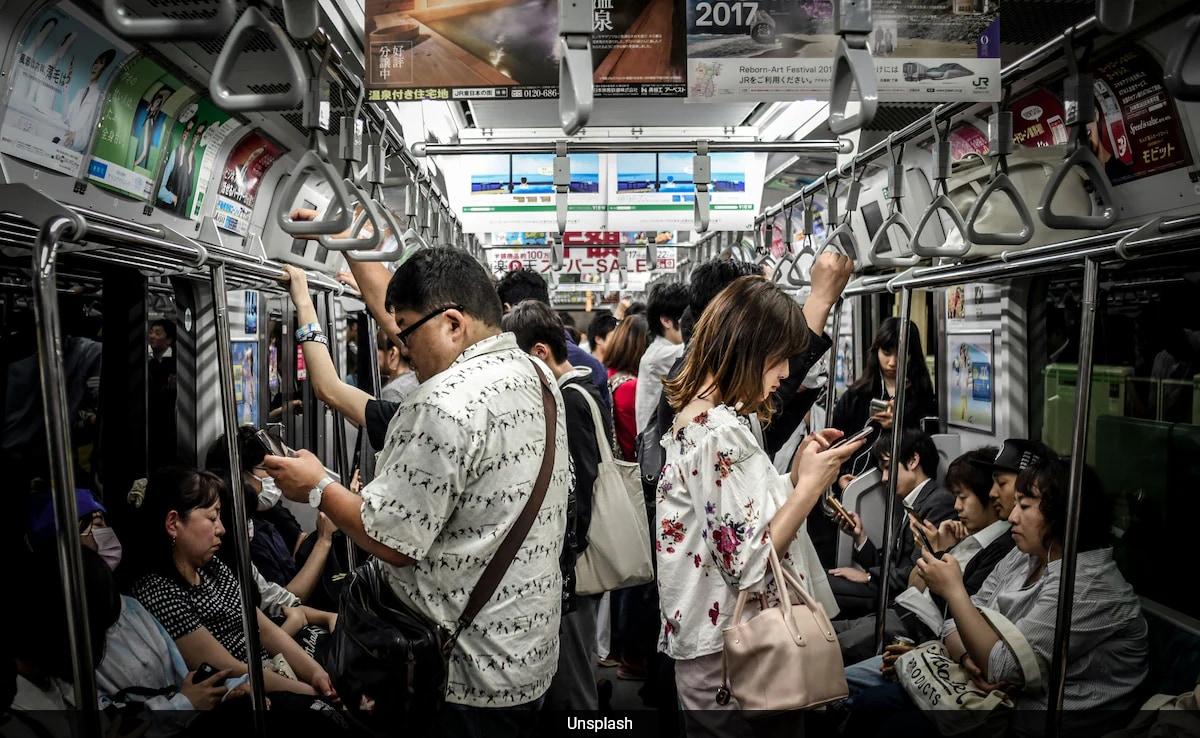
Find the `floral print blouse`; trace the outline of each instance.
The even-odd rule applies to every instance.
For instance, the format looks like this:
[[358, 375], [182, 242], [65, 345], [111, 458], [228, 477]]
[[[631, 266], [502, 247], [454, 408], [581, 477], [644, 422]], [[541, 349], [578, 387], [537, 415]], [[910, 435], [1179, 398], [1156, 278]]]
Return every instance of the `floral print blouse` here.
[[[748, 589], [757, 592], [776, 589], [772, 578], [768, 584], [770, 534], [768, 524], [793, 490], [789, 475], [778, 473], [750, 430], [748, 420], [723, 404], [696, 417], [689, 425], [663, 440], [665, 465], [657, 492], [655, 538], [662, 622], [659, 650], [676, 660], [697, 658], [723, 650], [723, 631], [732, 625], [730, 621], [740, 590]], [[804, 524], [782, 558], [783, 567], [789, 568], [833, 617], [839, 610]]]

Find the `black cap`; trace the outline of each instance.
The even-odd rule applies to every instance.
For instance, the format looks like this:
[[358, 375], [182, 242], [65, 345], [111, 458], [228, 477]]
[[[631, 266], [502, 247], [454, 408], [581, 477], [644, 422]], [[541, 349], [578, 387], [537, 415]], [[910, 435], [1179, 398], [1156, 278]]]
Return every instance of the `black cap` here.
[[1000, 472], [1017, 473], [1045, 458], [1049, 458], [1055, 456], [1054, 452], [1044, 444], [1036, 441], [1018, 438], [1005, 440], [995, 458], [992, 462], [982, 462], [972, 459], [970, 463], [977, 468], [990, 473]]

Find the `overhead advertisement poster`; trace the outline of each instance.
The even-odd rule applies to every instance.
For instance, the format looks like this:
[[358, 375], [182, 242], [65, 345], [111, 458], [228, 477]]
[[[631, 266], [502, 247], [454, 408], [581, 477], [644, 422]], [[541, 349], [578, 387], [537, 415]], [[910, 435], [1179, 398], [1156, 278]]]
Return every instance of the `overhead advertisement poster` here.
[[267, 170], [281, 157], [284, 149], [258, 131], [252, 131], [241, 139], [231, 151], [224, 165], [214, 218], [218, 226], [243, 236], [247, 235], [259, 188]]
[[187, 105], [175, 123], [156, 189], [155, 206], [185, 218], [193, 218], [199, 211], [211, 173], [211, 164], [207, 169], [203, 166], [210, 150], [215, 154], [228, 134], [241, 125], [207, 99], [202, 99]]
[[[446, 176], [448, 188], [461, 197], [461, 207], [454, 203], [461, 216], [462, 227], [469, 233], [506, 232], [520, 230], [557, 232], [557, 213], [553, 178], [554, 154], [512, 155], [459, 156], [452, 165], [439, 160], [439, 165]], [[605, 193], [601, 186], [601, 159], [599, 154], [573, 154], [569, 156], [571, 172], [568, 200], [568, 227], [573, 230], [605, 228]]]
[[[607, 228], [613, 230], [632, 230], [653, 227], [664, 229], [693, 229], [695, 201], [694, 156], [688, 152], [662, 154], [616, 154], [609, 157], [610, 166]], [[750, 230], [761, 199], [766, 166], [766, 154], [718, 153], [710, 155], [710, 230]]]
[[[398, 9], [394, 0], [365, 0], [368, 101], [508, 99], [556, 99], [559, 94], [559, 3], [537, 0], [414, 0], [411, 9]], [[675, 40], [684, 37], [683, 17], [676, 0], [593, 0], [591, 52], [596, 97], [685, 97], [685, 48]]]
[[78, 176], [90, 145], [104, 92], [128, 53], [128, 47], [68, 15], [62, 5], [46, 7], [28, 26], [10, 67], [8, 81], [11, 87], [0, 131], [0, 152], [63, 174]]
[[[688, 100], [698, 102], [828, 99], [831, 87], [833, 62], [839, 38], [834, 32], [833, 5], [829, 0], [792, 0], [784, 2], [737, 0], [679, 0], [686, 10]], [[1001, 98], [999, 15], [996, 0], [873, 0], [874, 31], [868, 38], [868, 47], [873, 57], [881, 101], [997, 101]]]
[[104, 104], [88, 170], [88, 179], [104, 187], [143, 201], [151, 198], [154, 178], [163, 152], [170, 142], [171, 123], [182, 111], [185, 105], [196, 97], [196, 93], [151, 59], [138, 58], [122, 69], [110, 89]]

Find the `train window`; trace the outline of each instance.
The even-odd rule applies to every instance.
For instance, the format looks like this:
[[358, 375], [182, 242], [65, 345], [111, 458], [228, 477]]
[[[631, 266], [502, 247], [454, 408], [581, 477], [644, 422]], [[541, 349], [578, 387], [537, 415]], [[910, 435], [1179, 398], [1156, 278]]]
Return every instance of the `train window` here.
[[[1177, 585], [1176, 576], [1163, 562], [1186, 560], [1190, 553], [1191, 522], [1200, 514], [1200, 500], [1191, 492], [1200, 474], [1200, 317], [1195, 298], [1200, 272], [1184, 273], [1128, 268], [1101, 281], [1093, 355], [1094, 365], [1088, 425], [1087, 461], [1098, 470], [1114, 512], [1115, 549], [1124, 573], [1141, 595], [1196, 617], [1200, 609]], [[1042, 383], [1041, 421], [1030, 424], [1035, 433], [1040, 426], [1042, 440], [1061, 453], [1069, 452], [1076, 394], [1080, 305], [1075, 293], [1079, 284], [1067, 278], [1049, 283], [1043, 325], [1044, 347], [1030, 358], [1039, 371], [1029, 377]]]

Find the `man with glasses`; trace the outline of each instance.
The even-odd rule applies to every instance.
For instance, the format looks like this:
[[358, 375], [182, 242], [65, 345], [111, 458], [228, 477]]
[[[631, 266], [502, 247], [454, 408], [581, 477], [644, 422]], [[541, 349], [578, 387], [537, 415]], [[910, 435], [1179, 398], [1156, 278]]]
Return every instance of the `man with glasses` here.
[[[441, 717], [445, 735], [479, 736], [482, 722], [507, 725], [506, 735], [527, 735], [557, 667], [561, 585], [558, 562], [566, 521], [568, 457], [563, 398], [546, 367], [521, 351], [512, 334], [500, 332], [502, 308], [486, 270], [464, 250], [443, 247], [420, 250], [397, 269], [386, 289], [385, 309], [395, 321], [397, 339], [422, 383], [397, 410], [378, 461], [379, 475], [357, 495], [328, 477], [318, 458], [303, 450], [294, 458], [270, 457], [262, 462], [289, 500], [308, 501], [327, 515], [363, 549], [382, 560], [385, 578], [396, 596], [429, 619], [451, 627], [458, 620], [481, 573], [520, 514], [534, 487], [547, 445], [542, 384], [548, 381], [556, 412], [553, 473], [541, 509], [492, 598], [460, 636], [450, 658], [446, 708]], [[511, 710], [479, 719], [482, 707]]]

